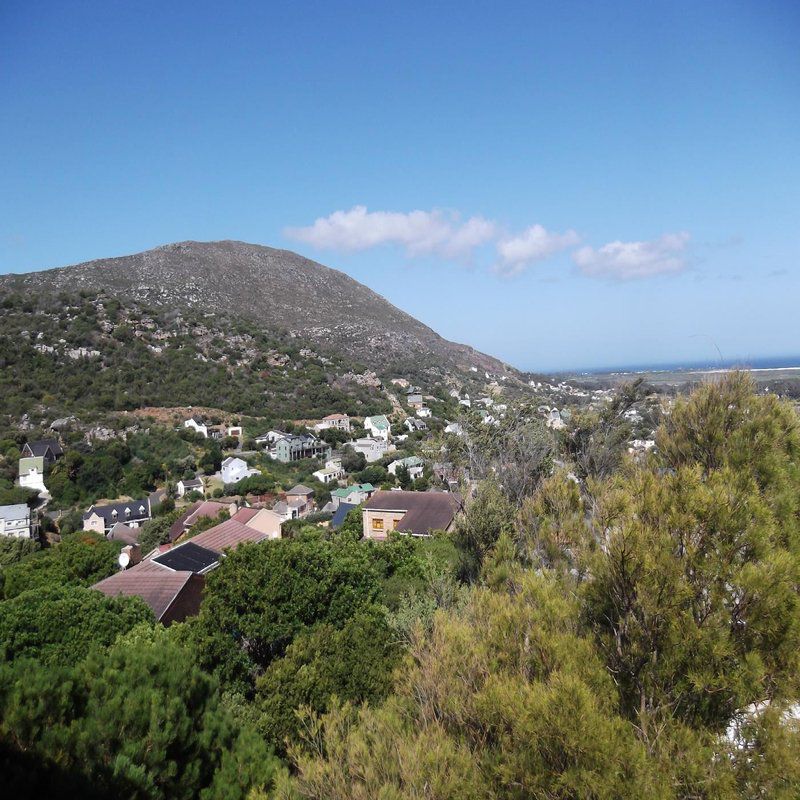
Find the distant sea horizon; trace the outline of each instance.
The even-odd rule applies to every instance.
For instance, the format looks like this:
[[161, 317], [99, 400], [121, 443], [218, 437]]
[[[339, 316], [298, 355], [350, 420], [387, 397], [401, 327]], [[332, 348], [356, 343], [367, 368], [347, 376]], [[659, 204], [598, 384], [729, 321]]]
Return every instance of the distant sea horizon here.
[[763, 370], [800, 368], [800, 354], [799, 355], [781, 356], [723, 359], [716, 360], [655, 363], [644, 363], [580, 369], [566, 369], [554, 370], [547, 373], [536, 371], [540, 374], [567, 375], [597, 375], [637, 373], [678, 372], [725, 370], [740, 368], [752, 370]]

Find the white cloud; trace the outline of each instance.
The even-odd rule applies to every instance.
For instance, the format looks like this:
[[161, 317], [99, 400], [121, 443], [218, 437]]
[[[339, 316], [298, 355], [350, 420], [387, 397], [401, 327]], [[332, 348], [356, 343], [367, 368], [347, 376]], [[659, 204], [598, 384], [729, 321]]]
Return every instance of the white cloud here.
[[495, 266], [495, 271], [507, 276], [513, 276], [521, 273], [533, 263], [544, 259], [558, 252], [578, 244], [580, 236], [573, 230], [569, 230], [563, 233], [557, 233], [549, 231], [541, 225], [536, 224], [531, 226], [518, 235], [504, 238], [497, 242], [497, 250], [501, 260], [499, 264]]
[[476, 248], [494, 239], [498, 233], [496, 223], [477, 215], [461, 222], [458, 214], [439, 210], [427, 211], [416, 210], [407, 213], [383, 211], [369, 212], [365, 206], [356, 206], [346, 211], [337, 211], [326, 217], [318, 218], [311, 226], [287, 229], [285, 233], [289, 237], [321, 249], [353, 251], [363, 250], [385, 244], [392, 244], [404, 247], [409, 255], [437, 254], [454, 259], [466, 257]]
[[[392, 245], [403, 248], [409, 257], [431, 255], [453, 260], [470, 261], [476, 250], [490, 243], [496, 248], [497, 260], [493, 268], [495, 273], [508, 277], [518, 276], [534, 264], [580, 244], [580, 238], [573, 228], [560, 232], [550, 231], [540, 224], [534, 224], [517, 233], [509, 233], [496, 221], [480, 216], [464, 218], [457, 212], [437, 209], [405, 212], [387, 211], [370, 211], [362, 204], [347, 210], [339, 210], [315, 220], [312, 225], [285, 229], [286, 236], [322, 250], [361, 251], [384, 245]], [[581, 273], [587, 277], [629, 280], [683, 271], [686, 265], [685, 251], [690, 237], [686, 231], [664, 235], [652, 241], [610, 242], [598, 248], [587, 246], [574, 250], [571, 257]]]
[[690, 237], [687, 231], [664, 235], [652, 241], [626, 242], [616, 241], [608, 243], [597, 249], [588, 246], [579, 249], [573, 253], [573, 260], [583, 274], [590, 277], [626, 280], [651, 277], [662, 274], [677, 273], [685, 269], [686, 263], [684, 252], [688, 244]]

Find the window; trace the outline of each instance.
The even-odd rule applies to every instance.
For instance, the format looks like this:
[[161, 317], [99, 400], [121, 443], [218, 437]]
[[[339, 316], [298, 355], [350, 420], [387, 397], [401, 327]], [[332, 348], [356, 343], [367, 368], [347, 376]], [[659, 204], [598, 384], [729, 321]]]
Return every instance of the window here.
[[373, 530], [384, 530], [384, 520], [381, 518], [373, 518], [372, 522], [372, 526]]

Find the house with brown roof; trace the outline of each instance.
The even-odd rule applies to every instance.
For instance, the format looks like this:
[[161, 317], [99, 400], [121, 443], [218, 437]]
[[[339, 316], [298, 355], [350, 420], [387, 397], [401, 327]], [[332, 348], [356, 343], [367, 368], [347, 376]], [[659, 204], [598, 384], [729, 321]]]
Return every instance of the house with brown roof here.
[[[225, 556], [225, 551], [234, 549], [244, 542], [262, 542], [276, 537], [261, 529], [264, 525], [252, 526], [232, 518], [176, 546], [160, 548], [153, 556], [130, 568], [117, 573], [92, 586], [108, 596], [127, 595], [141, 596], [151, 608], [156, 618], [164, 624], [183, 620], [199, 612], [205, 574], [216, 568]], [[251, 524], [258, 516], [258, 512], [248, 520]]]
[[281, 538], [281, 525], [284, 519], [278, 514], [271, 509], [242, 508], [231, 518], [240, 522], [267, 535], [268, 538], [273, 539]]
[[231, 516], [236, 510], [236, 504], [211, 501], [196, 501], [183, 512], [170, 527], [169, 536], [170, 542], [174, 542], [191, 528], [195, 523], [204, 518], [214, 518], [226, 511]]
[[165, 625], [175, 622], [179, 622], [199, 612], [204, 584], [204, 577], [189, 570], [172, 570], [164, 568], [150, 560], [146, 560], [128, 569], [117, 573], [99, 582], [92, 587], [109, 597], [122, 596], [139, 596], [149, 605], [158, 621]]
[[315, 431], [320, 431], [328, 429], [336, 429], [348, 432], [350, 431], [350, 419], [347, 414], [335, 413], [324, 417], [317, 423], [313, 426]]
[[447, 531], [451, 529], [457, 513], [462, 509], [461, 496], [448, 492], [378, 491], [362, 506], [363, 534], [365, 538], [385, 539], [392, 530], [416, 536], [430, 536], [432, 532], [438, 530]]

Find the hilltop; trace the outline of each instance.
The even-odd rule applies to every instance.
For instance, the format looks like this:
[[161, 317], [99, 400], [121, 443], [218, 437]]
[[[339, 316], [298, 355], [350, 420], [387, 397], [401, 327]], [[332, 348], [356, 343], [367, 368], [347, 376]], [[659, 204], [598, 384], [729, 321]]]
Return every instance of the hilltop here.
[[0, 277], [0, 292], [19, 291], [30, 295], [56, 295], [61, 292], [88, 291], [157, 308], [184, 309], [210, 314], [234, 315], [251, 321], [268, 331], [285, 333], [327, 354], [344, 355], [375, 370], [414, 371], [426, 368], [467, 372], [473, 367], [485, 372], [516, 374], [511, 367], [466, 345], [450, 342], [364, 285], [340, 271], [325, 266], [290, 251], [233, 241], [189, 242], [171, 244], [129, 256], [101, 259], [66, 267]]

